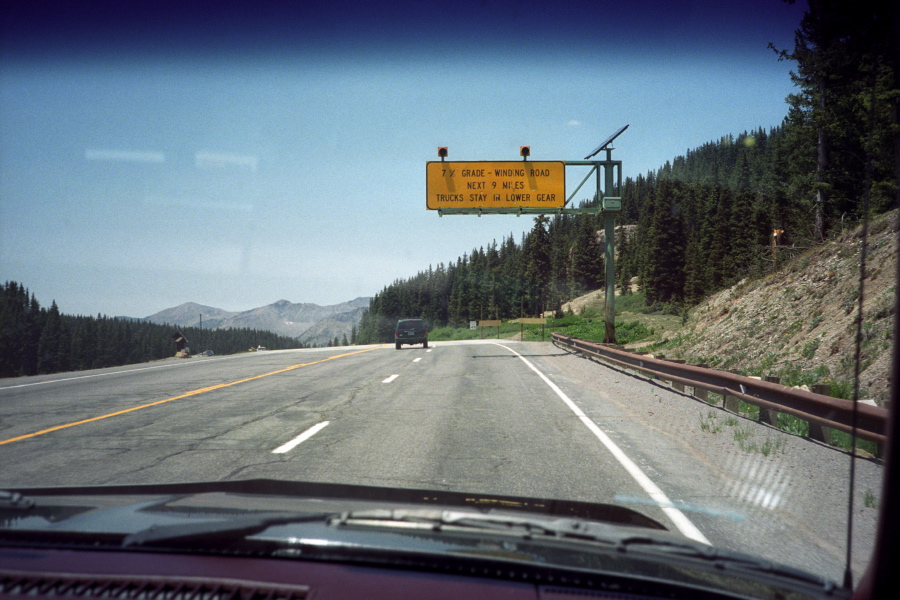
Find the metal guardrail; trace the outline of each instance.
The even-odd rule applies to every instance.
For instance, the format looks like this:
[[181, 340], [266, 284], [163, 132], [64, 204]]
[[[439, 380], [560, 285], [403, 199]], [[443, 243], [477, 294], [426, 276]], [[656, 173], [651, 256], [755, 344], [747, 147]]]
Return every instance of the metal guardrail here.
[[[835, 429], [848, 433], [852, 432], [853, 401], [831, 397], [714, 369], [678, 363], [637, 354], [610, 346], [584, 341], [556, 333], [552, 333], [552, 343], [596, 357], [620, 367], [636, 370], [653, 377], [693, 388], [696, 396], [697, 390], [719, 394], [728, 401], [729, 397], [739, 399], [764, 411], [771, 411], [793, 415], [810, 423], [811, 435], [815, 426]], [[884, 408], [858, 403], [856, 437], [874, 442], [882, 446], [886, 441], [888, 411]]]

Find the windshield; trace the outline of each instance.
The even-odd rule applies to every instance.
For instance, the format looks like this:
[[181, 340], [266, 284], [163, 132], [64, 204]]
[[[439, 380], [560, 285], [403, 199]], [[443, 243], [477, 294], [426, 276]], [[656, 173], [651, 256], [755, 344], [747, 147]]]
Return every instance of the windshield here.
[[[5, 7], [0, 62], [0, 488], [257, 480], [345, 484], [604, 504], [628, 508], [691, 542], [749, 554], [841, 582], [847, 568], [847, 527], [852, 517], [851, 577], [858, 582], [873, 550], [880, 499], [896, 281], [896, 216], [891, 114], [897, 86], [887, 32], [841, 3], [699, 2], [421, 2], [277, 3], [35, 3], [29, 8]], [[852, 397], [857, 368], [862, 409], [853, 493], [849, 486], [851, 439], [843, 423]], [[704, 384], [669, 369], [695, 365], [697, 377], [733, 377]], [[862, 228], [867, 215], [865, 287], [859, 287]], [[402, 329], [423, 330], [421, 337], [394, 337]]]

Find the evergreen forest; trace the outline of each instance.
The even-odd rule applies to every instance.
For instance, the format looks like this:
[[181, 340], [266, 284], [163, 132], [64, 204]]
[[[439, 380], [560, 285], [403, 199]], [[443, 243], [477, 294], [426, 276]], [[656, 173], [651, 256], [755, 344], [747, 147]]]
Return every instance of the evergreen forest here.
[[[890, 8], [886, 3], [811, 0], [791, 49], [769, 48], [778, 60], [791, 61], [795, 91], [786, 98], [786, 115], [780, 124], [720, 137], [671, 160], [657, 170], [622, 182], [622, 210], [617, 217], [617, 237], [616, 283], [627, 295], [634, 280], [650, 305], [661, 310], [682, 310], [746, 277], [765, 275], [790, 257], [860, 222], [864, 214], [878, 214], [897, 206], [900, 143], [897, 41], [892, 34]], [[357, 343], [390, 342], [397, 318], [424, 318], [430, 327], [463, 326], [472, 320], [517, 318], [559, 311], [565, 302], [606, 284], [603, 251], [597, 235], [603, 226], [603, 215], [536, 216], [533, 227], [517, 241], [513, 236], [474, 249], [446, 265], [441, 263], [405, 280], [395, 280], [373, 298], [359, 325]], [[582, 200], [581, 207], [594, 206], [597, 198]]]
[[[54, 300], [49, 308], [42, 307], [24, 286], [16, 282], [6, 282], [0, 289], [0, 377], [30, 375], [108, 367], [173, 357], [176, 350], [173, 337], [177, 327], [127, 319], [102, 316], [73, 316], [61, 314]], [[191, 327], [180, 329], [194, 351], [211, 347], [217, 355], [241, 352], [260, 345], [270, 349], [297, 348], [297, 340], [270, 332], [252, 329], [228, 329], [202, 330]]]

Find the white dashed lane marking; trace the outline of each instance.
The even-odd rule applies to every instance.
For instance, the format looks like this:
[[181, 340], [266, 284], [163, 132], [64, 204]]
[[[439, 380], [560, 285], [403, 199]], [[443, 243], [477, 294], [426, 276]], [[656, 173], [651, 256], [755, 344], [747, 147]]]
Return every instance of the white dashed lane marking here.
[[307, 440], [329, 424], [329, 421], [325, 421], [314, 425], [292, 440], [272, 451], [272, 453], [276, 453], [279, 454], [288, 452], [301, 443]]

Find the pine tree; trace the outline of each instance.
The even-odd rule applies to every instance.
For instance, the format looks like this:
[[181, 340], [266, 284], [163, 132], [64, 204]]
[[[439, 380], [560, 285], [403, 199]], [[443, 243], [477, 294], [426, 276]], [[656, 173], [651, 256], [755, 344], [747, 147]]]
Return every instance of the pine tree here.
[[654, 194], [648, 229], [646, 233], [647, 255], [642, 281], [648, 304], [679, 302], [683, 300], [684, 276], [684, 258], [683, 254], [684, 240], [683, 226], [677, 205], [675, 201], [674, 184], [668, 178], [660, 178]]
[[529, 314], [536, 315], [543, 313], [548, 296], [550, 277], [552, 271], [550, 261], [550, 243], [546, 227], [549, 219], [542, 215], [534, 218], [535, 224], [526, 239], [524, 246], [524, 259], [525, 263], [524, 274], [527, 288], [528, 304], [526, 309]]
[[603, 251], [597, 239], [597, 233], [593, 219], [586, 216], [578, 220], [577, 232], [574, 245], [572, 249], [571, 270], [571, 292], [573, 297], [579, 296], [603, 286], [604, 282], [604, 268]]
[[39, 373], [51, 373], [64, 370], [68, 367], [68, 348], [70, 344], [67, 333], [62, 322], [57, 304], [54, 300], [46, 315], [44, 324], [38, 345], [38, 356], [37, 369]]
[[810, 236], [817, 241], [823, 239], [829, 226], [828, 221], [848, 212], [858, 213], [860, 197], [867, 191], [863, 187], [867, 162], [871, 165], [873, 200], [878, 207], [886, 208], [897, 190], [893, 170], [893, 126], [891, 116], [897, 112], [898, 104], [894, 51], [896, 42], [891, 27], [890, 3], [867, 0], [810, 0], [808, 9], [795, 36], [793, 51], [779, 50], [780, 58], [797, 61], [797, 70], [791, 74], [799, 91], [788, 96], [789, 114], [786, 126], [794, 152], [814, 164], [814, 171], [808, 165], [796, 172], [792, 183], [801, 194], [796, 198], [807, 206], [810, 223]]

